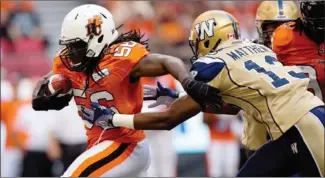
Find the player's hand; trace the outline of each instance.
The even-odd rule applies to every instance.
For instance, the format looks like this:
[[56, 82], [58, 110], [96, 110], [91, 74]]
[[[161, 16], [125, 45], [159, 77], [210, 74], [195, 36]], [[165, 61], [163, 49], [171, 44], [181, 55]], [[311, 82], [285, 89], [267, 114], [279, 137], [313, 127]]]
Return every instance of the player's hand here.
[[200, 104], [201, 108], [203, 112], [216, 113], [218, 110], [224, 103], [224, 102], [219, 94], [220, 93], [219, 89], [213, 87], [203, 82], [194, 80], [193, 78], [188, 77], [182, 81], [182, 85], [187, 94], [193, 98], [193, 100]]
[[83, 107], [81, 108], [82, 116], [83, 119], [94, 125], [102, 127], [104, 129], [109, 129], [114, 128], [116, 127], [112, 124], [112, 120], [113, 116], [115, 113], [112, 109], [108, 108], [104, 107], [106, 106], [101, 106], [100, 104], [92, 102], [91, 105], [93, 108], [93, 110]]
[[54, 93], [50, 95], [46, 95], [45, 92], [47, 88], [48, 84], [49, 81], [47, 79], [44, 83], [38, 84], [40, 86], [35, 86], [39, 88], [40, 89], [35, 88], [35, 90], [38, 90], [36, 96], [33, 96], [32, 102], [32, 106], [35, 111], [39, 111], [56, 110], [60, 110], [69, 105], [69, 101], [71, 100], [72, 96], [73, 95], [68, 94], [64, 96], [60, 97], [56, 97], [61, 93], [62, 93], [62, 90], [59, 90]]
[[157, 82], [157, 87], [148, 85], [144, 85], [143, 90], [144, 88], [143, 94], [144, 92], [144, 100], [156, 100], [156, 102], [148, 106], [149, 108], [153, 108], [161, 105], [165, 105], [168, 106], [175, 100], [179, 97], [179, 93], [173, 90], [162, 86], [160, 82]]

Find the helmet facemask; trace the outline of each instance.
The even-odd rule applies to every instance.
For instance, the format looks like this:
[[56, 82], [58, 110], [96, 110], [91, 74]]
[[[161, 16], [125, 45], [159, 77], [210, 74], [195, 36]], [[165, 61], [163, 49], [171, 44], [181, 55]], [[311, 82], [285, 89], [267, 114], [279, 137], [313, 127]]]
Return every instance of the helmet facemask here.
[[276, 28], [285, 23], [290, 21], [281, 21], [271, 20], [267, 20], [265, 21], [258, 21], [257, 24], [257, 29], [259, 36], [259, 41], [266, 46], [270, 48], [271, 46], [271, 38]]
[[59, 55], [62, 62], [70, 71], [81, 72], [85, 72], [91, 68], [90, 64], [92, 60], [93, 61], [95, 62], [103, 56], [101, 55], [97, 57], [89, 57], [89, 53], [91, 53], [91, 51], [89, 52], [87, 43], [79, 39], [68, 42], [66, 41], [64, 42], [60, 41], [60, 45], [66, 45], [66, 47]]
[[[191, 36], [189, 40], [189, 45], [193, 53], [193, 55], [190, 59], [191, 64], [192, 64], [199, 58], [198, 49], [198, 45], [200, 41], [199, 40], [198, 36], [200, 36], [200, 35], [199, 33], [198, 35], [194, 40], [193, 38], [193, 34], [191, 34]], [[192, 31], [192, 33], [196, 33], [194, 32]], [[200, 33], [200, 31], [198, 32]]]
[[60, 41], [60, 45], [66, 45], [66, 47], [60, 54], [60, 58], [62, 62], [69, 70], [79, 72], [84, 72], [86, 69], [86, 64], [88, 64], [90, 59], [86, 57], [87, 49], [87, 43], [79, 39], [80, 40], [76, 39], [72, 41]]

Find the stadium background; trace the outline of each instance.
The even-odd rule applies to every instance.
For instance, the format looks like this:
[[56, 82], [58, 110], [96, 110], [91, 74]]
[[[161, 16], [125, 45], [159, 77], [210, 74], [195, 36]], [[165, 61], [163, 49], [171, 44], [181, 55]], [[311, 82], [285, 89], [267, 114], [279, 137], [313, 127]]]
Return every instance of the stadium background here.
[[[237, 18], [240, 24], [242, 37], [252, 39], [257, 38], [257, 34], [254, 21], [255, 13], [259, 3], [258, 1], [237, 2], [233, 1], [192, 1], [188, 2], [156, 1], [152, 2], [144, 1], [100, 1], [93, 0], [89, 1], [1, 1], [1, 122], [6, 125], [7, 135], [2, 134], [0, 139], [6, 139], [6, 144], [1, 150], [5, 149], [14, 150], [15, 155], [22, 155], [27, 148], [30, 140], [42, 140], [43, 144], [47, 144], [49, 155], [52, 155], [54, 162], [59, 164], [57, 153], [51, 146], [51, 140], [40, 133], [34, 131], [49, 123], [48, 130], [57, 130], [49, 127], [63, 127], [64, 121], [57, 118], [71, 117], [62, 113], [59, 117], [56, 112], [51, 119], [31, 114], [28, 122], [17, 119], [20, 115], [21, 103], [28, 104], [35, 81], [50, 70], [52, 59], [59, 49], [58, 40], [61, 24], [64, 17], [72, 8], [85, 3], [93, 3], [102, 5], [108, 8], [112, 13], [117, 26], [124, 24], [118, 31], [125, 32], [131, 29], [140, 29], [150, 40], [150, 46], [151, 52], [173, 55], [183, 59], [188, 65], [188, 60], [192, 55], [188, 42], [189, 30], [194, 19], [202, 12], [213, 9], [221, 9], [229, 12]], [[173, 130], [173, 140], [174, 148], [178, 154], [177, 176], [206, 176], [205, 153], [210, 141], [208, 128], [202, 121], [202, 113], [194, 118], [184, 123]], [[68, 130], [75, 134], [83, 132], [79, 130], [83, 125], [74, 123], [69, 125]], [[1, 165], [10, 164], [9, 160], [3, 160], [7, 151], [1, 153]], [[5, 109], [6, 103], [10, 103], [9, 107]], [[35, 160], [34, 164], [41, 164]], [[86, 138], [81, 136], [81, 140]]]

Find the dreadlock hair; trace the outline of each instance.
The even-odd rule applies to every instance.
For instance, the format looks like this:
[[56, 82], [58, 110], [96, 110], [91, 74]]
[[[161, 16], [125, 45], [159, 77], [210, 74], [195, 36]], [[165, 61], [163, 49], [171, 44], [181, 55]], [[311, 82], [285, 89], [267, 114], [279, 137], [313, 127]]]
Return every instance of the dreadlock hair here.
[[303, 32], [304, 32], [306, 36], [307, 36], [313, 41], [317, 43], [318, 47], [319, 48], [318, 53], [321, 57], [322, 53], [321, 55], [321, 49], [320, 44], [323, 43], [316, 38], [315, 39], [315, 35], [313, 35], [311, 31], [306, 28], [301, 19], [302, 18], [299, 18], [295, 20], [295, 22], [294, 29], [299, 31], [299, 35], [301, 36]]
[[301, 19], [299, 18], [298, 18], [293, 22], [295, 22], [294, 27], [294, 29], [299, 31], [299, 35], [301, 36], [304, 30], [304, 26]]
[[140, 30], [139, 29], [137, 30], [131, 30], [125, 33], [122, 33], [116, 40], [112, 42], [109, 46], [110, 48], [113, 45], [120, 43], [129, 41], [133, 41], [141, 44], [145, 46], [148, 51], [149, 51], [149, 45], [148, 43], [149, 39], [143, 40], [142, 40], [145, 34], [141, 34]]
[[[137, 30], [131, 30], [125, 33], [123, 33], [119, 36], [118, 36], [116, 40], [114, 40], [111, 44], [104, 47], [103, 51], [100, 56], [97, 57], [89, 63], [89, 65], [85, 71], [85, 72], [87, 76], [85, 86], [83, 92], [84, 93], [89, 87], [89, 83], [90, 77], [93, 73], [93, 71], [94, 69], [96, 73], [102, 77], [106, 76], [104, 75], [100, 69], [98, 63], [99, 65], [100, 60], [105, 56], [103, 55], [110, 55], [114, 54], [115, 50], [115, 47], [112, 51], [111, 48], [112, 46], [116, 44], [124, 42], [133, 41], [141, 44], [145, 46], [148, 51], [150, 51], [148, 41], [149, 43], [149, 39], [143, 40], [144, 34], [141, 34], [140, 30], [139, 29]], [[98, 86], [100, 86], [98, 82], [94, 81]], [[120, 26], [115, 29], [119, 29], [122, 25], [120, 25]]]

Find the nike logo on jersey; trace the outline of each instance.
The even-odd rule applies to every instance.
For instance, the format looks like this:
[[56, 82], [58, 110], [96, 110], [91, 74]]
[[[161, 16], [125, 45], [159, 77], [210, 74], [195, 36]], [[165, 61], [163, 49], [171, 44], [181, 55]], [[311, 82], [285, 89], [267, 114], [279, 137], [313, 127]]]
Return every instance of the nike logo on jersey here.
[[298, 153], [297, 144], [296, 142], [291, 144], [291, 148], [294, 154], [297, 154]]
[[93, 80], [97, 82], [101, 79], [109, 75], [109, 72], [107, 68], [106, 68], [104, 69], [103, 69], [99, 72], [98, 73], [96, 72], [92, 74], [92, 76]]

